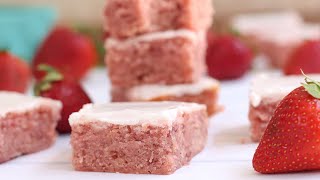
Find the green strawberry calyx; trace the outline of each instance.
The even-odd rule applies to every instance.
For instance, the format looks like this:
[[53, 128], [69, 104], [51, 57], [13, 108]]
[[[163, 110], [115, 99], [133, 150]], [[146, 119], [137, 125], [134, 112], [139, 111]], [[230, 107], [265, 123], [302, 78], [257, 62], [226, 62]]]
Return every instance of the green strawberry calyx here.
[[34, 92], [36, 96], [39, 96], [41, 92], [49, 90], [52, 86], [52, 83], [55, 82], [63, 80], [64, 77], [63, 76], [59, 71], [52, 67], [48, 65], [44, 64], [40, 64], [39, 66], [38, 64], [37, 70], [45, 72], [47, 74], [35, 85], [34, 90]]
[[305, 77], [305, 83], [301, 83], [302, 85], [306, 90], [309, 94], [315, 98], [320, 99], [320, 83], [314, 80], [308, 76], [301, 70], [302, 73]]
[[228, 30], [230, 34], [236, 37], [242, 37], [242, 36], [241, 32], [236, 29], [232, 28], [231, 28]]
[[0, 54], [4, 54], [9, 52], [9, 49], [7, 48], [0, 48]]

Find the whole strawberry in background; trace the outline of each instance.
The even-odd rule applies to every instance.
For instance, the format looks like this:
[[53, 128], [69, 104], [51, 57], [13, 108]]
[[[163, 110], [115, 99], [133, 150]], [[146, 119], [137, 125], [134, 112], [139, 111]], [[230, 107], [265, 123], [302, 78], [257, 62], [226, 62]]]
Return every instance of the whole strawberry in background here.
[[14, 91], [22, 93], [26, 91], [31, 80], [31, 71], [27, 63], [15, 56], [6, 51], [0, 51], [0, 90], [9, 91]]
[[282, 100], [278, 106], [269, 124], [255, 153], [253, 160], [253, 166], [255, 170], [261, 173], [271, 174], [278, 173], [285, 173], [303, 171], [320, 170], [320, 105], [320, 84], [307, 77], [306, 79], [306, 83], [293, 91]]
[[71, 79], [77, 81], [84, 77], [91, 67], [95, 65], [97, 58], [97, 54], [94, 43], [88, 37], [74, 31], [66, 27], [59, 26], [54, 29], [51, 32], [37, 51], [33, 60], [33, 72], [36, 79], [42, 79], [43, 73], [37, 70], [38, 64], [47, 64], [59, 70], [63, 74], [65, 79]]
[[61, 101], [63, 105], [61, 119], [58, 123], [57, 127], [57, 131], [61, 133], [71, 133], [71, 128], [68, 120], [71, 113], [79, 111], [84, 105], [92, 102], [88, 95], [83, 89], [80, 84], [76, 81], [68, 79], [64, 79], [63, 75], [53, 68], [49, 66], [45, 65], [39, 65], [37, 70], [45, 72], [45, 76], [35, 85], [35, 95], [45, 97]]
[[208, 68], [208, 74], [212, 77], [221, 80], [226, 80], [239, 78], [243, 76], [250, 68], [252, 63], [253, 58], [253, 54], [252, 50], [243, 43], [239, 38], [229, 35], [218, 35], [214, 36], [210, 30], [208, 36], [208, 44], [207, 55], [206, 60]]
[[286, 65], [285, 65], [283, 70], [286, 75], [299, 74], [301, 68], [306, 73], [320, 73], [320, 39], [318, 40], [313, 40], [307, 41], [297, 48], [293, 53], [288, 60]]

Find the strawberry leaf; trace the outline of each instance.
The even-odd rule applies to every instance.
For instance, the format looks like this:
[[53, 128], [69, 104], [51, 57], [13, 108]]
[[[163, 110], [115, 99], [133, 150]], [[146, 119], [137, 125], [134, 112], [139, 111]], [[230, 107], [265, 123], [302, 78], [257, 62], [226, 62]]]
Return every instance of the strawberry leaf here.
[[303, 84], [305, 83], [302, 84], [309, 94], [318, 99], [320, 99], [320, 87], [318, 85], [314, 84]]
[[41, 80], [43, 81], [59, 81], [63, 79], [63, 75], [54, 68], [48, 65], [44, 64], [41, 64], [38, 66], [38, 70], [41, 71], [42, 71], [46, 72], [46, 76]]
[[52, 83], [63, 80], [63, 78], [64, 78], [62, 74], [54, 68], [48, 65], [42, 64], [38, 66], [38, 70], [46, 72], [46, 74], [41, 81], [40, 81], [35, 85], [34, 90], [35, 95], [39, 96], [41, 93], [41, 92], [49, 90], [52, 86]]
[[44, 78], [43, 80], [46, 81], [50, 81], [48, 82], [55, 81], [59, 81], [63, 79], [63, 75], [59, 73], [48, 73]]
[[302, 73], [305, 77], [305, 83], [302, 83], [303, 86], [309, 94], [315, 98], [320, 99], [320, 83], [312, 79], [308, 76], [301, 70]]
[[240, 33], [241, 32], [233, 28], [230, 28], [229, 31], [230, 34], [236, 37], [242, 37], [242, 34]]
[[9, 48], [1, 48], [0, 51], [0, 53], [8, 53], [9, 52]]
[[43, 81], [44, 82], [41, 82], [37, 84], [36, 85], [34, 89], [34, 91], [35, 95], [39, 96], [41, 92], [49, 90], [52, 86], [51, 83]]
[[5, 51], [3, 52], [9, 52], [10, 51], [10, 47], [5, 45], [6, 46], [1, 46], [0, 49], [1, 52]]

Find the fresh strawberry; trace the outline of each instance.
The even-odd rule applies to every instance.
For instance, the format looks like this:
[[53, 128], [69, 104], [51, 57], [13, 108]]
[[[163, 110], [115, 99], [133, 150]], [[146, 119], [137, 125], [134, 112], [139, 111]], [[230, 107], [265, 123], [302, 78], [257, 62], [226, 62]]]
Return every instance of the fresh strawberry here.
[[207, 33], [207, 43], [210, 45], [212, 45], [215, 39], [216, 34], [215, 34], [213, 30], [209, 30]]
[[25, 92], [31, 79], [31, 72], [29, 66], [23, 61], [17, 57], [14, 56], [6, 51], [0, 51], [0, 90], [12, 91], [21, 92], [21, 93]]
[[236, 37], [224, 35], [225, 36], [212, 37], [214, 36], [208, 36], [208, 45], [206, 63], [207, 61], [208, 71], [209, 75], [215, 78], [220, 80], [233, 79], [241, 77], [250, 69], [252, 62], [253, 54], [250, 48], [249, 48]]
[[62, 101], [63, 107], [61, 116], [62, 117], [58, 124], [57, 128], [58, 132], [63, 133], [71, 133], [71, 128], [69, 124], [68, 119], [71, 114], [80, 110], [83, 106], [85, 104], [91, 103], [91, 100], [78, 82], [69, 80], [67, 79], [63, 79], [63, 75], [53, 68], [49, 66], [43, 65], [39, 65], [39, 70], [47, 72], [43, 79], [36, 84], [35, 89], [35, 94], [43, 97], [47, 97], [53, 99]]
[[253, 160], [253, 166], [256, 171], [267, 174], [281, 173], [285, 173], [303, 171], [320, 170], [320, 107], [320, 84], [306, 77], [306, 84], [294, 90], [281, 101], [276, 110], [255, 153]]
[[80, 80], [88, 71], [95, 63], [97, 58], [97, 53], [95, 47], [93, 43], [90, 39], [85, 36], [75, 32], [70, 29], [66, 27], [56, 27], [49, 35], [38, 50], [33, 61], [33, 72], [36, 78], [37, 79], [41, 79], [44, 74], [37, 70], [37, 66], [40, 64], [47, 64], [57, 69], [64, 75], [65, 79]]
[[311, 41], [307, 41], [297, 48], [292, 54], [287, 62], [287, 64], [285, 65], [283, 70], [286, 75], [297, 74], [299, 74], [301, 69], [306, 73], [320, 73], [320, 40], [313, 40]]

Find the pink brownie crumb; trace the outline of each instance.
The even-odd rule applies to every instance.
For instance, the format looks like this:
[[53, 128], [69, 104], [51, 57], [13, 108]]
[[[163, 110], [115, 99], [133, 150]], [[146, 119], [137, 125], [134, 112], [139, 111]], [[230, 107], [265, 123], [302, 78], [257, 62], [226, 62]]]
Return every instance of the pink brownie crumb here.
[[212, 0], [170, 0], [172, 1], [164, 0], [108, 0], [106, 4], [105, 13], [105, 28], [107, 32], [111, 37], [124, 38], [131, 37], [143, 34], [168, 30], [185, 29], [196, 31], [208, 29], [211, 26], [213, 13]]
[[[180, 112], [172, 125], [164, 124], [160, 126], [152, 124], [131, 124], [133, 125], [115, 124], [101, 121], [91, 120], [83, 117], [71, 123], [72, 125], [71, 143], [73, 150], [73, 158], [72, 162], [75, 170], [82, 171], [115, 172], [137, 174], [171, 174], [183, 166], [188, 164], [195, 155], [202, 151], [206, 143], [208, 130], [208, 121], [205, 107], [197, 110], [192, 110], [189, 112]], [[149, 105], [153, 107], [154, 102]]]

